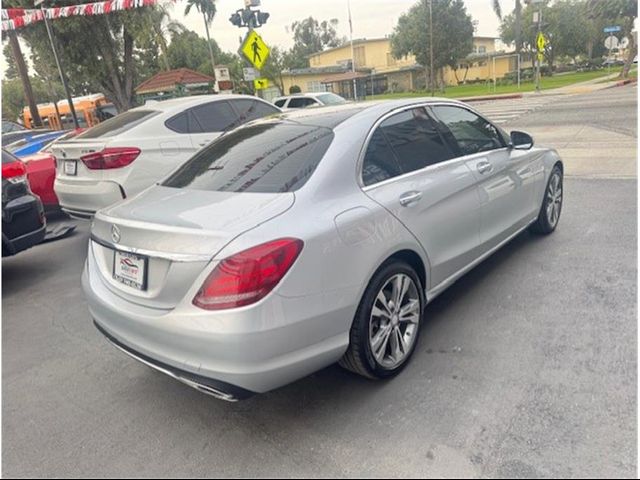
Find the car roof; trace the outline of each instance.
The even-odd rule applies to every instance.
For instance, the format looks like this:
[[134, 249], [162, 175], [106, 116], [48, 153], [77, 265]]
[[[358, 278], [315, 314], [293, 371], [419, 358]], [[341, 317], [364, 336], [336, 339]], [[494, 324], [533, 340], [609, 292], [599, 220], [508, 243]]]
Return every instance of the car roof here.
[[[277, 119], [308, 125], [315, 125], [330, 128], [334, 128], [352, 118], [359, 117], [365, 115], [374, 117], [381, 116], [390, 111], [412, 105], [419, 105], [433, 103], [445, 103], [453, 105], [463, 105], [463, 103], [456, 100], [436, 97], [418, 97], [405, 99], [369, 101], [312, 108], [290, 110], [276, 116]], [[274, 117], [267, 117], [266, 120], [271, 119]]]
[[175, 98], [159, 101], [143, 105], [133, 110], [150, 110], [171, 113], [202, 104], [219, 101], [225, 101], [242, 99], [249, 100], [255, 100], [260, 102], [267, 103], [262, 99], [258, 97], [248, 95], [232, 94], [212, 94], [208, 95], [198, 95]]

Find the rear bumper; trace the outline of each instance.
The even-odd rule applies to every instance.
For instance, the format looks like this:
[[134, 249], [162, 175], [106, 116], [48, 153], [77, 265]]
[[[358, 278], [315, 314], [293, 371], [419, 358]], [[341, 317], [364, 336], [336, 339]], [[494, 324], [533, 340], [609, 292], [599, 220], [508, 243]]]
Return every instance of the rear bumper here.
[[179, 369], [151, 358], [132, 349], [119, 341], [109, 333], [94, 320], [94, 325], [105, 337], [111, 344], [124, 353], [144, 364], [204, 393], [219, 399], [232, 402], [248, 398], [255, 394], [255, 393], [242, 388]]
[[273, 294], [254, 306], [222, 312], [206, 312], [185, 302], [169, 310], [146, 307], [130, 302], [115, 294], [105, 284], [90, 252], [82, 277], [82, 283], [91, 315], [98, 329], [119, 348], [136, 359], [205, 393], [229, 400], [243, 398], [253, 393], [262, 393], [292, 382], [338, 361], [347, 349], [349, 341], [349, 329], [354, 307], [350, 305], [337, 306], [340, 302], [325, 297], [311, 298], [286, 298]]
[[8, 256], [13, 255], [39, 244], [44, 240], [46, 233], [46, 225], [43, 225], [41, 228], [10, 240], [3, 233], [3, 249], [2, 256]]
[[64, 180], [57, 178], [54, 184], [54, 191], [58, 198], [60, 207], [63, 211], [71, 216], [78, 218], [87, 219], [92, 218], [96, 211], [109, 206], [125, 198], [124, 193], [121, 187], [118, 183], [111, 181], [75, 181]]

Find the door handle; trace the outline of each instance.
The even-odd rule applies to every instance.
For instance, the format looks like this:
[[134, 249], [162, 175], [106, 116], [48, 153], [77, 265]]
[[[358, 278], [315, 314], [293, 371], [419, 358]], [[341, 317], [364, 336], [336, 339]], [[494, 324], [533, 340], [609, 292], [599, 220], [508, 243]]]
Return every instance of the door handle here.
[[484, 174], [489, 173], [493, 170], [493, 166], [489, 161], [485, 160], [478, 162], [477, 167], [477, 169], [480, 174]]
[[422, 193], [418, 191], [410, 191], [405, 193], [400, 196], [399, 201], [402, 206], [407, 207], [419, 201], [422, 197]]

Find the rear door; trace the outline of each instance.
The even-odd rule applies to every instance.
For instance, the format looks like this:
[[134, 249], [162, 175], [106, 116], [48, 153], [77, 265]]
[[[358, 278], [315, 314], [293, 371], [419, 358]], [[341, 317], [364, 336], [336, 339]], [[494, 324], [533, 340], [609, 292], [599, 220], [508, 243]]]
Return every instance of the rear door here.
[[500, 131], [488, 121], [466, 108], [454, 105], [437, 105], [432, 107], [434, 114], [442, 123], [446, 129], [445, 135], [450, 136], [458, 149], [458, 153], [464, 160], [476, 178], [481, 205], [480, 240], [484, 251], [492, 248], [528, 223], [531, 219], [535, 181], [535, 174], [531, 164], [532, 156], [513, 151]]
[[436, 123], [428, 114], [425, 108], [411, 108], [389, 116], [380, 123], [371, 135], [363, 161], [362, 178], [365, 193], [399, 219], [413, 234], [425, 249], [431, 265], [430, 284], [432, 288], [443, 282], [474, 259], [479, 241], [479, 203], [475, 179], [464, 160], [455, 158], [455, 154], [437, 128]]

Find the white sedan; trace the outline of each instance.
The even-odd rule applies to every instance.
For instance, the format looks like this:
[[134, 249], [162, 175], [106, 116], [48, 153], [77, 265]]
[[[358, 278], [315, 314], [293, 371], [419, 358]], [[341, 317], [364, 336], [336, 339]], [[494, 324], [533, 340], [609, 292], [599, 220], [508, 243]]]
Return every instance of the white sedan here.
[[237, 95], [206, 95], [180, 98], [157, 102], [127, 111], [84, 132], [71, 140], [57, 143], [51, 149], [57, 160], [57, 170], [54, 188], [62, 210], [75, 218], [91, 218], [97, 210], [136, 194], [155, 183], [226, 131], [252, 120], [281, 112], [278, 108], [256, 97]]

